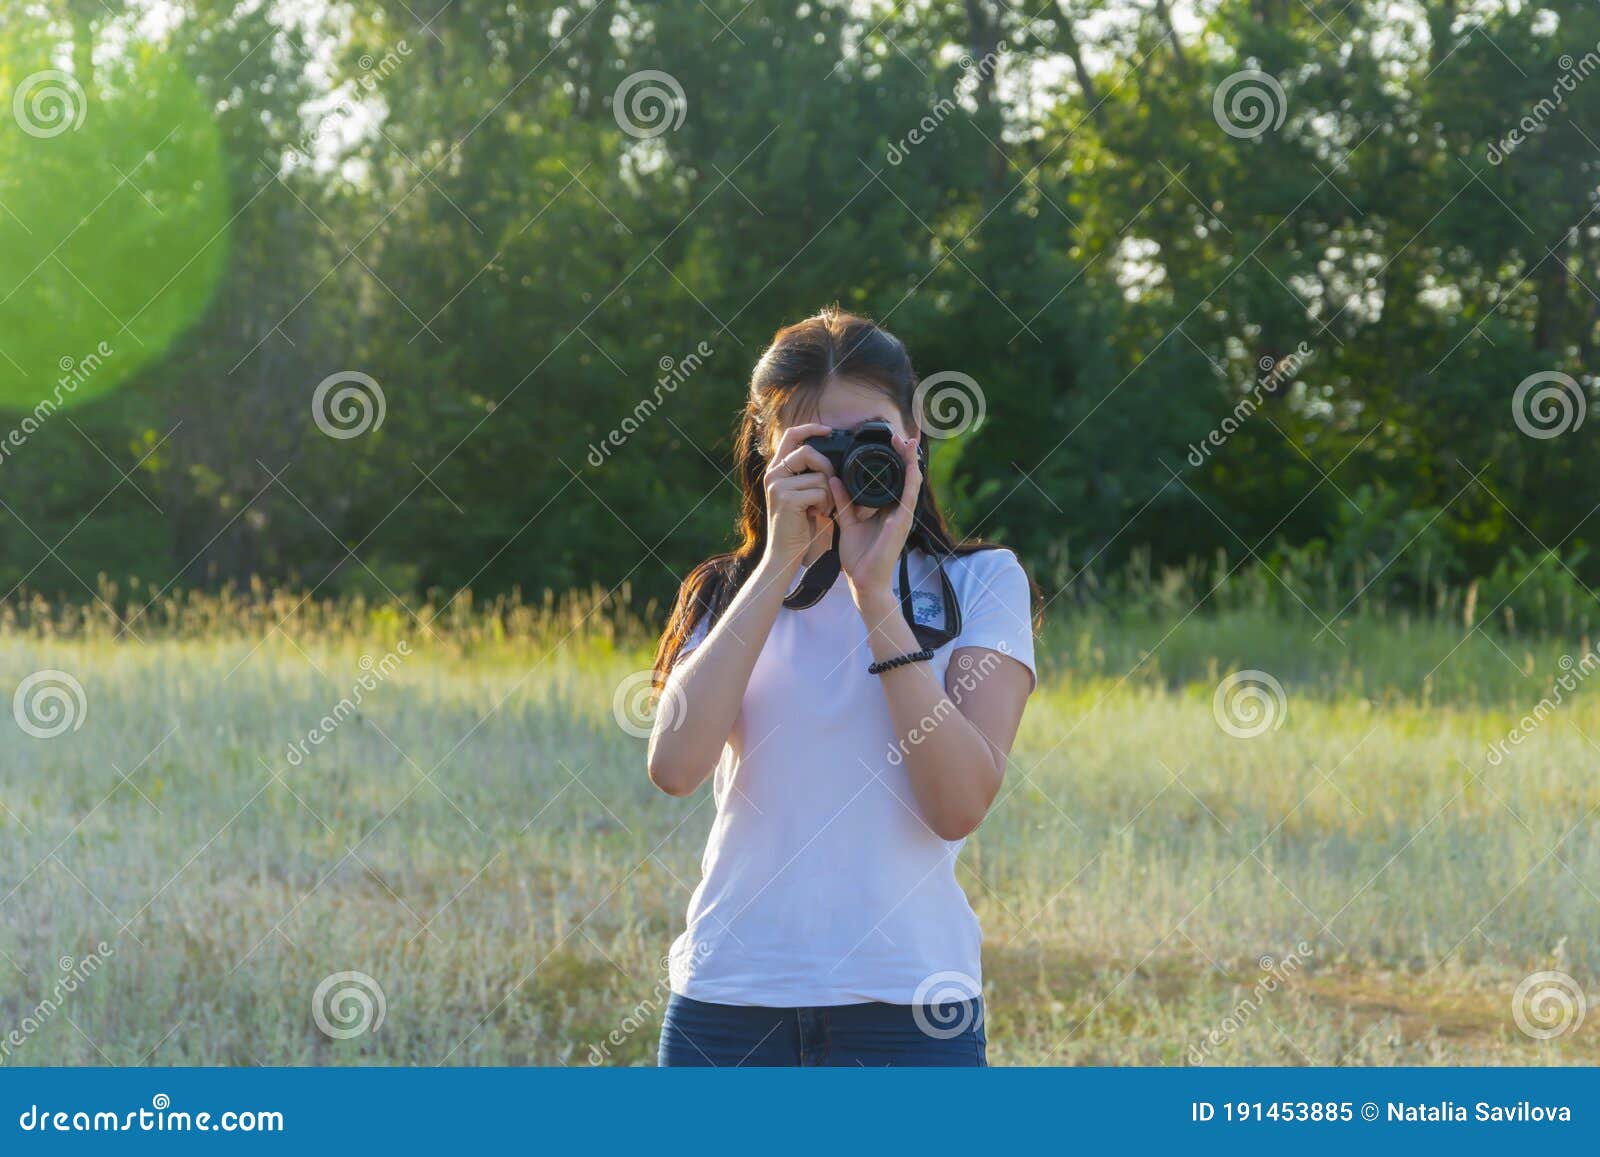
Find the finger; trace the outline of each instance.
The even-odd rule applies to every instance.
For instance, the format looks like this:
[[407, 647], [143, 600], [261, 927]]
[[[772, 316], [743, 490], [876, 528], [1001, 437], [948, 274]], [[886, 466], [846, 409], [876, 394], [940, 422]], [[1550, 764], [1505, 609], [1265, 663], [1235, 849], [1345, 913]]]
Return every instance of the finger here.
[[903, 542], [908, 535], [913, 516], [912, 508], [901, 503], [884, 509], [884, 535], [891, 540], [897, 539]]
[[790, 474], [814, 472], [831, 477], [834, 473], [832, 464], [827, 457], [814, 447], [802, 444], [777, 461], [778, 467]]
[[850, 502], [842, 481], [836, 477], [828, 477], [828, 486], [834, 505], [836, 518], [842, 527], [852, 526], [860, 522], [856, 507]]
[[857, 503], [852, 503], [852, 510], [856, 523], [867, 523], [879, 518], [882, 513], [882, 508], [868, 506]]
[[914, 469], [920, 471], [920, 461], [918, 451], [920, 437], [903, 437], [895, 434], [893, 441], [895, 448], [908, 472]]
[[774, 462], [779, 461], [799, 447], [809, 438], [829, 434], [832, 428], [818, 423], [807, 423], [789, 427], [784, 431], [772, 456]]
[[789, 504], [820, 499], [832, 501], [832, 495], [824, 479], [814, 473], [805, 475], [787, 476], [775, 480], [771, 487], [774, 497], [784, 504]]
[[819, 489], [814, 491], [801, 492], [788, 499], [780, 509], [783, 518], [789, 517], [793, 514], [803, 514], [807, 516], [826, 516], [832, 512], [832, 498], [824, 491]]
[[922, 479], [918, 449], [919, 438], [902, 438], [897, 435], [895, 439], [896, 446], [901, 454], [905, 469], [905, 479], [898, 508], [913, 512], [919, 495]]
[[764, 477], [764, 484], [769, 491], [780, 487], [786, 489], [790, 487], [797, 481], [803, 484], [824, 485], [828, 476], [820, 472], [811, 470], [796, 472], [787, 471], [780, 462], [769, 469]]

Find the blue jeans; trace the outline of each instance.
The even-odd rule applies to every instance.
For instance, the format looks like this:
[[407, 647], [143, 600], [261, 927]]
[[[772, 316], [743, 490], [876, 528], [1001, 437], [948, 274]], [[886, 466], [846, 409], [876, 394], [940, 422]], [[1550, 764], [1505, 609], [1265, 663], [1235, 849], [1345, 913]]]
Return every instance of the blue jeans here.
[[723, 1005], [699, 1001], [673, 993], [664, 1014], [658, 1059], [660, 1067], [843, 1066], [983, 1067], [987, 1065], [982, 998], [930, 1007], [871, 1003], [819, 1007], [779, 1008]]

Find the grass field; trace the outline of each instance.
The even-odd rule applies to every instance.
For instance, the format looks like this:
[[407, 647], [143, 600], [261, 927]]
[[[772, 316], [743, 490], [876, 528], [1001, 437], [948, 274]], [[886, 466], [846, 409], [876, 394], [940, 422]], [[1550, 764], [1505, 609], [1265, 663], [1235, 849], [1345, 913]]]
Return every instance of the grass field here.
[[[0, 777], [0, 1064], [650, 1064], [666, 985], [661, 958], [681, 923], [712, 811], [707, 791], [676, 801], [654, 792], [643, 774], [643, 743], [616, 722], [616, 688], [648, 662], [639, 628], [587, 603], [405, 611], [256, 595], [230, 601], [167, 599], [122, 631], [101, 615], [14, 607], [0, 628], [0, 682], [8, 694], [41, 669], [72, 675], [61, 716], [29, 686], [30, 734], [7, 718]], [[1027, 714], [1003, 797], [962, 858], [962, 879], [983, 922], [991, 1061], [997, 1064], [1600, 1063], [1600, 1014], [1578, 1023], [1573, 993], [1523, 1000], [1524, 1020], [1563, 1030], [1543, 1040], [1517, 1027], [1513, 992], [1530, 973], [1560, 972], [1593, 989], [1600, 960], [1600, 684], [1574, 690], [1496, 765], [1487, 751], [1541, 701], [1586, 640], [1528, 640], [1395, 615], [1340, 621], [1319, 639], [1317, 622], [1240, 610], [1190, 617], [1061, 611], [1047, 629], [1045, 679]], [[1269, 672], [1286, 690], [1272, 729], [1241, 739], [1219, 726], [1212, 695], [1223, 676], [1242, 667]]]

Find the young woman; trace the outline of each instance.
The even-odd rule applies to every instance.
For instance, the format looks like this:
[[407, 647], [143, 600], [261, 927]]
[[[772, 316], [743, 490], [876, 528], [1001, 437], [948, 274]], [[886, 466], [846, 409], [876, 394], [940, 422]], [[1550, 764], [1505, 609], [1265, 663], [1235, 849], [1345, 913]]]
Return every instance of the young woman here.
[[[1010, 551], [955, 544], [923, 475], [915, 374], [903, 343], [868, 320], [831, 310], [780, 331], [755, 368], [736, 448], [743, 495], [738, 549], [700, 565], [684, 583], [655, 662], [667, 682], [648, 750], [649, 777], [669, 795], [687, 796], [713, 775], [716, 814], [684, 933], [674, 943], [659, 1058], [661, 1065], [985, 1065], [978, 923], [955, 877], [955, 857], [994, 801], [1034, 678], [1030, 580]], [[877, 509], [855, 504], [829, 458], [806, 440], [887, 422], [905, 476], [899, 504]]]

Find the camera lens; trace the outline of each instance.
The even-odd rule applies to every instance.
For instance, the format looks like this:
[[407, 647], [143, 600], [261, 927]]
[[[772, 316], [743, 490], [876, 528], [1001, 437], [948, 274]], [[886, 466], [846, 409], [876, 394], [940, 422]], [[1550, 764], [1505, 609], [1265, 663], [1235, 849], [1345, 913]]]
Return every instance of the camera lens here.
[[856, 448], [847, 456], [842, 473], [844, 485], [853, 502], [863, 506], [881, 508], [896, 504], [900, 499], [904, 484], [904, 468], [900, 456], [890, 447], [873, 444]]

